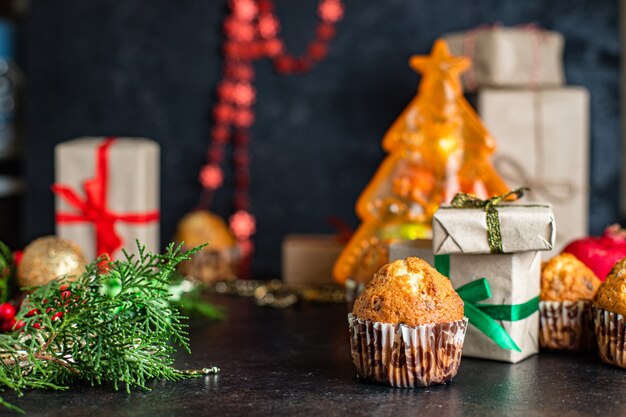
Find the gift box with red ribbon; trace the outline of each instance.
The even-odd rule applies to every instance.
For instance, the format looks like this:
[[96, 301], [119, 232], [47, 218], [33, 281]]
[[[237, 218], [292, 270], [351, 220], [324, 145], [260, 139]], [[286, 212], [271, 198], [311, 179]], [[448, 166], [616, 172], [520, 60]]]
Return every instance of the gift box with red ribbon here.
[[122, 248], [131, 254], [137, 251], [136, 239], [151, 252], [160, 252], [159, 219], [159, 145], [150, 140], [139, 138], [103, 138], [85, 137], [58, 144], [55, 150], [55, 184], [51, 187], [56, 195], [56, 231], [58, 236], [71, 240], [79, 244], [88, 258], [93, 259], [107, 253], [113, 260], [122, 256]]

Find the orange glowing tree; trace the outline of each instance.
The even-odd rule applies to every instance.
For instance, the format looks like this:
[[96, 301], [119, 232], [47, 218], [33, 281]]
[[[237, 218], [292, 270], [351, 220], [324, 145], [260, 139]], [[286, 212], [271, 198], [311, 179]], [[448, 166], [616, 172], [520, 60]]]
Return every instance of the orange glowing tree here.
[[452, 56], [444, 40], [436, 40], [430, 56], [413, 56], [410, 61], [411, 67], [422, 74], [418, 94], [385, 134], [382, 144], [388, 155], [357, 201], [356, 211], [362, 223], [341, 254], [334, 267], [334, 277], [340, 284], [349, 278], [362, 282], [368, 281], [374, 272], [388, 260], [388, 244], [394, 240], [430, 238], [432, 216], [440, 204], [449, 202], [457, 192], [471, 193], [483, 198], [504, 193], [509, 189], [488, 161], [495, 148], [495, 142], [462, 94], [460, 76], [470, 65], [469, 58]]

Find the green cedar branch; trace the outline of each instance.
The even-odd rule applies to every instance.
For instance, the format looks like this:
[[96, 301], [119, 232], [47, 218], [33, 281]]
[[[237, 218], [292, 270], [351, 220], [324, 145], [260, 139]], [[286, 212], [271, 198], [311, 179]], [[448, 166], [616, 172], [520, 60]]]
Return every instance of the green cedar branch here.
[[[27, 389], [66, 389], [72, 384], [82, 381], [92, 385], [111, 384], [116, 391], [122, 387], [128, 392], [134, 387], [149, 389], [146, 383], [157, 378], [172, 381], [218, 372], [216, 367], [193, 371], [180, 371], [173, 368], [175, 344], [190, 352], [185, 318], [169, 300], [169, 279], [178, 264], [200, 249], [183, 252], [180, 245], [170, 244], [164, 255], [148, 253], [138, 242], [138, 257], [124, 252], [125, 259], [109, 262], [99, 259], [88, 265], [85, 273], [73, 282], [61, 279], [34, 289], [26, 297], [16, 319], [24, 324], [19, 331], [0, 335], [0, 391], [13, 391], [20, 395]], [[14, 410], [18, 409], [0, 397], [0, 403]], [[111, 281], [116, 283], [116, 291], [110, 291]]]

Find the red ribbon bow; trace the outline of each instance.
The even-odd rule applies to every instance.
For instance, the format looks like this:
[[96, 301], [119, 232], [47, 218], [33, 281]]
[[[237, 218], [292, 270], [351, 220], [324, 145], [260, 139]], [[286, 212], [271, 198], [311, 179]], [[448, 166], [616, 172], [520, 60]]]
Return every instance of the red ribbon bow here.
[[141, 213], [116, 213], [110, 210], [107, 205], [108, 177], [108, 150], [115, 141], [115, 137], [106, 137], [97, 149], [96, 169], [94, 178], [85, 180], [83, 184], [85, 198], [81, 199], [76, 191], [67, 185], [59, 184], [52, 184], [52, 191], [77, 211], [73, 212], [60, 212], [56, 214], [56, 222], [61, 223], [89, 222], [94, 224], [96, 240], [97, 256], [105, 254], [111, 255], [122, 246], [123, 241], [115, 229], [115, 222], [120, 221], [139, 224], [143, 224], [159, 220], [160, 214], [158, 210]]

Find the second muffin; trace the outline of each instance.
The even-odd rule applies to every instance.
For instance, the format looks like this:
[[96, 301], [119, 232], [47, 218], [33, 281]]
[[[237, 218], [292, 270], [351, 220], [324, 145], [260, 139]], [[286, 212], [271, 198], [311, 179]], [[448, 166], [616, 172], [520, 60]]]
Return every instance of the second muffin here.
[[591, 314], [591, 302], [601, 282], [593, 272], [574, 256], [563, 252], [542, 265], [540, 304], [540, 327], [539, 340], [541, 348], [546, 349], [574, 351], [584, 351], [589, 350], [594, 346], [593, 333], [593, 322]]

